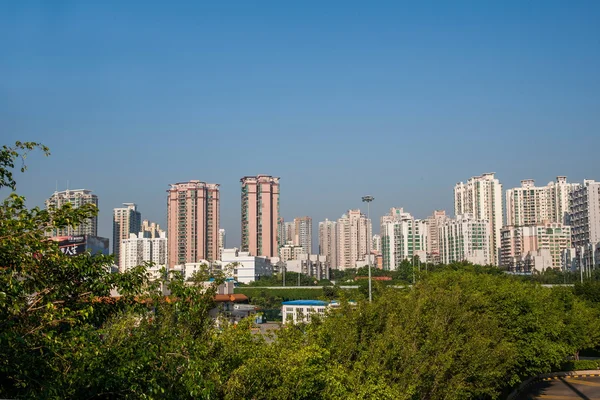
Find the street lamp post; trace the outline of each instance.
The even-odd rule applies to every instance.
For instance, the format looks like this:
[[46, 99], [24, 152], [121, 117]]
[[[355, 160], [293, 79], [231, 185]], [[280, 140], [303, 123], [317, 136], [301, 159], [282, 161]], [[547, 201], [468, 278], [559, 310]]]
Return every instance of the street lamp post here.
[[[368, 286], [369, 298], [369, 302], [372, 302], [372, 288], [371, 269], [370, 254], [367, 254], [368, 260]], [[369, 196], [363, 196], [362, 198], [362, 202], [366, 202], [368, 211], [367, 214], [367, 223], [370, 222], [370, 203], [374, 200], [373, 196], [367, 195]], [[368, 235], [368, 226], [366, 227], [367, 233], [367, 237]], [[370, 247], [367, 243], [367, 251]], [[368, 238], [368, 240], [372, 240], [372, 238]]]

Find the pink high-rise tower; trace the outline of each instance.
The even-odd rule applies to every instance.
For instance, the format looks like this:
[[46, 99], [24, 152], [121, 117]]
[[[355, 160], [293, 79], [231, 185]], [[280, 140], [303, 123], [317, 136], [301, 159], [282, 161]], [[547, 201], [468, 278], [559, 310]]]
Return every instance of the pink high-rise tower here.
[[255, 256], [278, 257], [278, 230], [279, 208], [279, 178], [265, 175], [259, 175], [254, 177], [245, 177], [241, 179], [242, 187], [242, 203], [241, 207], [242, 217], [241, 230], [242, 228], [242, 251], [246, 251]]
[[187, 182], [172, 184], [168, 191], [168, 234], [168, 262], [169, 268], [186, 263], [195, 262], [202, 260], [212, 261], [218, 259], [219, 253], [218, 247], [219, 227], [219, 185], [207, 183], [195, 180]]

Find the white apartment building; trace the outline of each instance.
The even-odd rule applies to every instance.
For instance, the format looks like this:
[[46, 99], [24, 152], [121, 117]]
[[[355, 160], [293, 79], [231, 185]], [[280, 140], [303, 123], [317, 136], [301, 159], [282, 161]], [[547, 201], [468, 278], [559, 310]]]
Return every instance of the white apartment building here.
[[381, 254], [382, 249], [381, 240], [381, 235], [377, 234], [374, 234], [372, 237], [372, 252], [376, 253], [377, 254]]
[[594, 245], [600, 242], [600, 183], [593, 180], [584, 180], [583, 184], [578, 185], [570, 194], [570, 206], [569, 221], [571, 226], [572, 242], [573, 248], [582, 247], [590, 244]]
[[120, 263], [120, 249], [121, 241], [129, 238], [131, 234], [136, 234], [141, 231], [141, 214], [137, 209], [137, 205], [133, 203], [123, 203], [124, 207], [113, 209], [113, 254], [116, 263]]
[[476, 220], [484, 220], [488, 221], [491, 238], [489, 242], [489, 263], [493, 265], [498, 265], [499, 261], [499, 255], [501, 244], [501, 229], [503, 225], [503, 205], [502, 186], [498, 179], [494, 178], [494, 173], [486, 173], [482, 175], [470, 178], [466, 183], [461, 182], [456, 184], [454, 189], [455, 205], [455, 216], [470, 214]]
[[279, 250], [279, 256], [280, 260], [284, 262], [290, 260], [296, 260], [301, 254], [305, 254], [307, 253], [303, 246], [294, 245], [292, 242], [289, 242], [283, 246]]
[[446, 264], [455, 262], [466, 261], [476, 264], [485, 265], [492, 264], [492, 258], [490, 254], [490, 223], [486, 220], [476, 219], [470, 214], [459, 215], [454, 219], [447, 219], [439, 229], [439, 244], [440, 254], [442, 262]]
[[141, 232], [137, 235], [133, 233], [129, 235], [129, 239], [125, 239], [121, 240], [119, 266], [119, 271], [124, 272], [136, 266], [144, 264], [146, 262], [153, 262], [157, 268], [166, 267], [168, 262], [167, 256], [168, 246], [166, 234], [163, 230], [158, 238], [143, 237], [145, 233]]
[[[98, 198], [91, 190], [81, 189], [74, 190], [56, 191], [52, 196], [45, 201], [45, 209], [60, 208], [67, 203], [71, 203], [73, 208], [77, 208], [82, 206], [85, 204], [93, 204], [98, 208]], [[46, 234], [49, 236], [55, 237], [58, 236], [74, 236], [87, 235], [98, 236], [97, 229], [97, 221], [98, 217], [94, 216], [75, 228], [69, 227], [61, 229], [56, 229]]]
[[337, 222], [326, 219], [325, 221], [319, 222], [319, 254], [326, 257], [329, 267], [337, 267], [338, 265], [337, 261], [338, 257], [337, 236]]
[[219, 256], [219, 260], [221, 260], [223, 250], [226, 246], [226, 233], [225, 229], [219, 229], [218, 234], [218, 242]]
[[546, 186], [536, 187], [534, 180], [530, 179], [521, 181], [521, 187], [506, 190], [506, 214], [507, 226], [523, 226], [540, 224], [546, 222], [567, 223], [567, 219], [569, 210], [569, 198], [571, 191], [579, 185], [575, 183], [568, 183], [566, 177], [562, 176], [558, 176], [555, 182], [549, 182]]
[[151, 222], [147, 220], [143, 220], [142, 223], [140, 231], [142, 232], [144, 237], [153, 238], [159, 238], [161, 233], [164, 231], [160, 229], [160, 225], [154, 222]]
[[381, 227], [382, 259], [384, 270], [396, 270], [403, 260], [412, 260], [414, 256], [418, 256], [422, 262], [427, 262], [427, 247], [428, 227], [426, 221], [415, 219], [411, 214], [404, 212], [402, 208], [392, 208], [389, 214], [382, 218]]
[[[502, 229], [501, 258], [501, 265], [513, 271], [528, 272], [535, 270], [542, 270], [548, 268], [562, 268], [562, 255], [563, 251], [571, 247], [571, 228], [561, 223], [551, 222], [547, 223], [527, 226], [507, 226]], [[544, 257], [542, 267], [539, 266], [540, 260], [534, 257]], [[533, 267], [527, 262], [534, 262]], [[537, 260], [538, 266], [534, 265]]]
[[[242, 252], [235, 248], [230, 249], [224, 249], [222, 253], [221, 265], [233, 278], [242, 283], [249, 283], [259, 279], [264, 276], [271, 276], [273, 273], [273, 268], [269, 259], [269, 258], [262, 256], [253, 256], [248, 252]], [[230, 264], [233, 268], [231, 272], [227, 271], [227, 269]]]
[[312, 219], [307, 216], [303, 217], [298, 217], [294, 219], [295, 233], [294, 244], [297, 246], [302, 246], [307, 254], [312, 254]]
[[367, 256], [371, 254], [372, 238], [372, 230], [371, 221], [367, 219], [366, 215], [362, 214], [359, 209], [354, 210], [350, 210], [337, 221], [337, 230], [336, 234], [337, 238], [338, 248], [337, 268], [355, 268], [358, 262], [367, 260]]

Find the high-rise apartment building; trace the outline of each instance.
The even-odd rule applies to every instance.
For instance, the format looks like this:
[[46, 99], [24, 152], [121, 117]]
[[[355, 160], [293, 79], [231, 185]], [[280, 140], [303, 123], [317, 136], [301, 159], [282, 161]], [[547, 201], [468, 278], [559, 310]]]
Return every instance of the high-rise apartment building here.
[[218, 243], [220, 210], [219, 185], [202, 182], [198, 180], [192, 180], [188, 182], [172, 184], [168, 191], [167, 208], [169, 248], [168, 250], [169, 268], [179, 265], [198, 262], [202, 260], [213, 261], [219, 256]]
[[400, 265], [403, 260], [411, 260], [417, 255], [422, 262], [427, 262], [427, 248], [426, 250], [428, 231], [428, 226], [426, 221], [416, 219], [410, 214], [403, 211], [404, 209], [392, 208], [387, 216], [382, 217], [381, 228], [381, 237], [383, 268], [385, 270], [396, 270]]
[[288, 242], [286, 245], [282, 246], [279, 250], [279, 257], [281, 261], [297, 260], [300, 254], [308, 254], [305, 249], [301, 246], [293, 244], [292, 242]]
[[529, 179], [521, 181], [521, 187], [506, 190], [506, 212], [507, 226], [524, 226], [540, 224], [548, 222], [566, 223], [569, 209], [569, 194], [578, 185], [574, 183], [568, 183], [566, 177], [558, 176], [555, 182], [551, 182], [547, 185], [542, 187], [536, 187], [534, 180]]
[[319, 222], [319, 254], [326, 257], [326, 262], [330, 268], [338, 268], [337, 226], [336, 222], [326, 219], [325, 221]]
[[380, 254], [382, 250], [381, 237], [379, 234], [374, 234], [372, 237], [372, 252], [376, 254]]
[[302, 246], [307, 254], [312, 254], [312, 219], [307, 216], [302, 217], [298, 217], [294, 219], [295, 231], [295, 235], [294, 244], [298, 246]]
[[278, 240], [278, 246], [279, 248], [286, 244], [285, 234], [285, 222], [283, 218], [284, 217], [279, 217], [278, 220], [277, 236]]
[[355, 268], [358, 261], [367, 261], [371, 251], [372, 241], [372, 229], [370, 220], [367, 219], [366, 215], [362, 214], [359, 209], [354, 210], [350, 210], [337, 221], [337, 231], [336, 233], [338, 246], [337, 268]]
[[279, 210], [280, 178], [266, 175], [260, 175], [253, 177], [248, 176], [241, 179], [242, 189], [242, 202], [241, 206], [242, 220], [241, 226], [242, 234], [242, 252], [248, 252], [253, 256], [277, 257], [278, 253], [278, 232]]
[[143, 264], [146, 262], [150, 262], [154, 263], [154, 269], [158, 269], [162, 267], [166, 267], [168, 258], [168, 249], [166, 233], [161, 230], [158, 237], [149, 237], [148, 233], [141, 232], [138, 234], [131, 233], [128, 238], [121, 240], [120, 250], [119, 271], [124, 272], [132, 268]]
[[[47, 209], [55, 208], [57, 209], [70, 202], [73, 208], [77, 208], [87, 204], [93, 204], [98, 208], [98, 198], [91, 190], [81, 189], [75, 190], [67, 190], [54, 193], [50, 198], [45, 201], [45, 205]], [[70, 227], [61, 229], [56, 229], [48, 233], [49, 236], [71, 236], [88, 235], [97, 236], [97, 216], [94, 216], [75, 228]]]
[[291, 242], [295, 242], [296, 241], [296, 237], [295, 222], [285, 222], [284, 225], [284, 244], [291, 241]]
[[218, 238], [218, 244], [219, 254], [218, 258], [220, 261], [222, 257], [222, 253], [226, 246], [226, 233], [225, 229], [219, 229]]
[[503, 225], [503, 205], [502, 186], [498, 179], [494, 178], [494, 173], [486, 173], [482, 175], [470, 178], [466, 183], [461, 182], [457, 184], [454, 189], [455, 205], [455, 215], [471, 214], [475, 220], [484, 220], [488, 221], [491, 238], [489, 244], [490, 248], [489, 250], [490, 264], [494, 265], [498, 265], [499, 259], [499, 253], [501, 245], [501, 229]]
[[427, 258], [428, 262], [431, 262], [436, 264], [441, 263], [441, 258], [439, 244], [439, 229], [449, 217], [445, 214], [447, 213], [443, 210], [435, 210], [433, 214], [425, 220], [428, 228], [427, 241], [426, 250], [427, 248]]
[[142, 223], [140, 231], [143, 233], [144, 237], [151, 238], [156, 238], [160, 237], [160, 234], [165, 231], [160, 229], [160, 225], [154, 222], [151, 222], [147, 220], [143, 220]]
[[121, 241], [125, 239], [129, 239], [130, 234], [138, 234], [141, 230], [141, 213], [137, 209], [136, 203], [123, 203], [124, 207], [113, 209], [113, 254], [115, 262], [119, 265], [120, 261], [120, 251]]
[[548, 266], [552, 268], [561, 268], [562, 260], [561, 255], [562, 251], [571, 247], [571, 231], [570, 227], [556, 222], [546, 222], [548, 223], [525, 226], [507, 226], [502, 229], [501, 265], [511, 270], [524, 271], [529, 272], [529, 268], [525, 268], [528, 258], [535, 255], [543, 250], [547, 250], [549, 255], [549, 262]]
[[492, 257], [490, 257], [490, 247], [489, 245], [491, 236], [489, 221], [482, 219], [476, 219], [471, 214], [457, 215], [455, 219], [449, 219], [445, 220], [439, 230], [439, 246], [441, 261], [446, 264], [463, 261], [467, 261], [476, 264], [487, 265], [492, 263]]
[[584, 180], [583, 184], [578, 185], [570, 194], [570, 203], [569, 222], [571, 226], [572, 244], [576, 248], [595, 244], [600, 242], [600, 183], [593, 180]]

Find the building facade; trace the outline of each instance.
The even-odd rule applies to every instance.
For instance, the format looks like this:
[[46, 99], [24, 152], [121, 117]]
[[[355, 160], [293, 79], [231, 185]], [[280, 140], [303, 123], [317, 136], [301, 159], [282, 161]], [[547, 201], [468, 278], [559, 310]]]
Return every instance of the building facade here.
[[[538, 267], [533, 268], [537, 270], [548, 268], [562, 268], [562, 255], [563, 251], [571, 247], [571, 228], [561, 223], [551, 222], [547, 223], [527, 226], [507, 226], [502, 229], [501, 254], [501, 265], [513, 271], [524, 272], [532, 272], [531, 265], [527, 264], [537, 256], [540, 257], [544, 254], [545, 261], [542, 268]], [[548, 253], [542, 253], [543, 250]]]
[[372, 230], [370, 220], [357, 209], [355, 210], [350, 210], [337, 221], [337, 230], [336, 234], [337, 238], [337, 268], [355, 268], [358, 262], [363, 262], [367, 260], [371, 253], [372, 239]]
[[464, 215], [459, 215], [454, 219], [449, 219], [445, 220], [439, 230], [439, 246], [441, 261], [446, 264], [456, 262], [467, 261], [474, 264], [487, 265], [492, 264], [491, 250], [489, 243], [492, 236], [490, 232], [490, 225], [487, 220], [477, 219], [468, 213]]
[[215, 261], [218, 257], [218, 242], [220, 210], [219, 185], [207, 183], [196, 180], [173, 184], [168, 191], [167, 210], [169, 247], [168, 252], [169, 261], [168, 262], [169, 268], [187, 263], [193, 263], [202, 260]]
[[437, 264], [441, 263], [441, 257], [439, 245], [439, 229], [449, 217], [445, 214], [447, 213], [443, 210], [435, 210], [433, 214], [425, 220], [428, 229], [427, 236], [427, 243], [426, 247], [427, 251], [427, 260], [432, 263]]
[[319, 222], [319, 230], [318, 234], [319, 238], [319, 255], [326, 257], [327, 263], [330, 268], [337, 268], [338, 264], [337, 262], [338, 258], [337, 237], [337, 222], [326, 219], [327, 220]]
[[298, 259], [299, 255], [303, 254], [307, 254], [306, 250], [301, 246], [296, 245], [292, 242], [288, 242], [287, 244], [279, 248], [279, 256], [280, 260], [284, 262], [290, 260], [294, 260]]
[[294, 245], [302, 246], [307, 254], [312, 254], [312, 219], [307, 216], [302, 217], [298, 217], [294, 219], [295, 230], [295, 234]]
[[502, 186], [498, 179], [495, 178], [494, 173], [486, 173], [482, 175], [470, 178], [466, 183], [461, 182], [456, 184], [454, 189], [455, 207], [455, 216], [470, 214], [476, 220], [484, 220], [488, 221], [491, 238], [489, 242], [489, 260], [491, 265], [498, 265], [501, 242], [501, 231], [503, 224], [503, 203]]
[[[87, 204], [92, 204], [98, 207], [98, 198], [91, 190], [83, 189], [78, 189], [76, 190], [68, 190], [56, 192], [49, 198], [45, 202], [46, 209], [57, 209], [70, 202], [73, 208], [77, 208]], [[98, 217], [94, 216], [75, 228], [69, 227], [61, 229], [55, 229], [52, 231], [47, 233], [48, 236], [79, 236], [83, 235], [98, 236]]]
[[154, 267], [159, 269], [167, 266], [168, 260], [168, 244], [166, 234], [163, 230], [158, 237], [152, 238], [142, 232], [137, 234], [131, 233], [128, 239], [121, 240], [120, 250], [119, 271], [124, 272], [130, 269], [148, 262], [154, 263]]
[[160, 225], [154, 222], [151, 222], [147, 220], [143, 220], [141, 226], [140, 231], [144, 233], [144, 237], [154, 238], [158, 238], [162, 232], [164, 232], [165, 231], [161, 230]]
[[130, 233], [137, 234], [141, 229], [141, 213], [137, 209], [136, 203], [123, 203], [124, 207], [113, 209], [113, 253], [115, 261], [119, 266], [120, 260], [120, 249], [121, 241], [129, 238]]
[[382, 257], [383, 267], [384, 270], [396, 270], [402, 261], [407, 260], [413, 260], [413, 257], [418, 256], [421, 262], [427, 262], [427, 249], [428, 227], [426, 221], [416, 219], [410, 214], [405, 212], [400, 208], [392, 208], [387, 216], [382, 217], [381, 228]]
[[264, 175], [250, 177], [248, 176], [241, 179], [242, 188], [241, 205], [242, 220], [241, 224], [242, 252], [247, 252], [255, 256], [277, 257], [279, 245], [278, 238], [279, 204], [280, 186], [279, 182], [281, 178]]
[[529, 179], [521, 181], [521, 187], [506, 190], [506, 226], [524, 226], [540, 224], [546, 222], [567, 223], [569, 208], [569, 196], [573, 189], [577, 187], [577, 184], [567, 182], [567, 178], [563, 176], [558, 176], [555, 182], [551, 182], [542, 187], [536, 187], [534, 180]]
[[575, 248], [586, 246], [590, 244], [594, 245], [600, 242], [600, 183], [593, 180], [584, 180], [583, 184], [578, 185], [570, 194], [570, 205], [569, 222], [571, 226], [572, 244]]
[[[271, 276], [273, 273], [273, 268], [270, 262], [269, 258], [260, 256], [253, 256], [248, 252], [239, 251], [236, 247], [232, 249], [224, 249], [223, 251], [221, 263], [222, 266], [228, 274], [239, 282], [244, 283], [249, 283], [253, 281], [258, 280], [262, 277], [267, 276]], [[231, 266], [230, 270], [226, 267]]]

